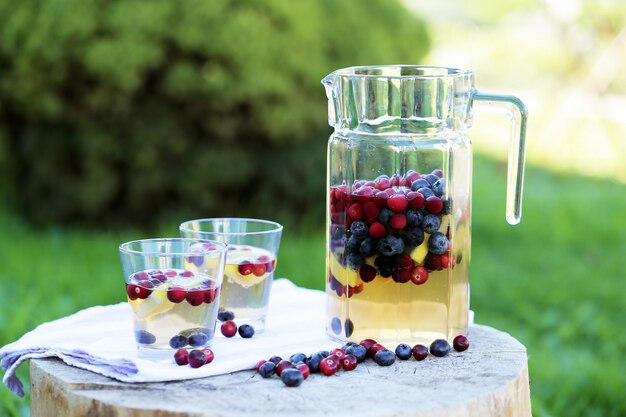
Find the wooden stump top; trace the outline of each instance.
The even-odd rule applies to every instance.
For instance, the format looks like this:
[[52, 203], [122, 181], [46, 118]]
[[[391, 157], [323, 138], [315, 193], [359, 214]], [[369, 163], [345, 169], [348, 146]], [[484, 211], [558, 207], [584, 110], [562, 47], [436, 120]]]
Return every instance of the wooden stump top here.
[[422, 362], [397, 360], [391, 367], [381, 367], [369, 359], [350, 372], [342, 371], [331, 377], [313, 373], [300, 387], [290, 388], [283, 385], [279, 378], [262, 379], [255, 371], [245, 371], [219, 376], [176, 382], [129, 384], [110, 379], [91, 372], [68, 366], [56, 359], [31, 360], [31, 416], [36, 417], [63, 416], [169, 417], [294, 416], [302, 417], [323, 415], [354, 416], [486, 417], [492, 416], [531, 417], [531, 411], [526, 348], [509, 334], [485, 326], [473, 325], [470, 330], [471, 347], [464, 353], [453, 352], [443, 359], [430, 356]]

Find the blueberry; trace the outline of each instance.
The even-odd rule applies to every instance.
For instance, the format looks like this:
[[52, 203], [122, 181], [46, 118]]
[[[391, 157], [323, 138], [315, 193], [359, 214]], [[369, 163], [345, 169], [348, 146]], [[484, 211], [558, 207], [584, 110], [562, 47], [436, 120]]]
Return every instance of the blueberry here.
[[428, 247], [430, 252], [436, 255], [440, 255], [444, 254], [447, 250], [449, 246], [449, 242], [447, 238], [443, 233], [439, 232], [434, 232], [430, 237], [428, 243]]
[[342, 325], [340, 319], [337, 317], [333, 317], [331, 321], [331, 328], [333, 332], [333, 333], [337, 334], [337, 335], [341, 333], [341, 331]]
[[425, 179], [424, 178], [420, 178], [415, 181], [411, 184], [411, 190], [413, 191], [417, 191], [422, 188], [428, 188], [430, 187], [430, 183]]
[[379, 214], [378, 217], [379, 222], [384, 225], [387, 225], [390, 219], [393, 215], [394, 214], [389, 208], [385, 207], [381, 209]]
[[352, 335], [354, 328], [353, 322], [349, 319], [346, 319], [345, 323], [344, 324], [344, 329], [346, 337], [350, 337]]
[[205, 333], [199, 332], [191, 335], [188, 339], [188, 344], [195, 347], [198, 346], [202, 346], [206, 344], [209, 338], [208, 337]]
[[419, 211], [411, 209], [406, 212], [407, 226], [419, 226], [422, 224], [423, 218], [423, 214]]
[[289, 387], [296, 387], [302, 384], [304, 380], [304, 375], [297, 369], [293, 368], [289, 368], [283, 370], [280, 376], [281, 379], [284, 384]]
[[364, 257], [361, 254], [357, 253], [349, 253], [347, 259], [347, 263], [349, 267], [355, 270], [356, 270], [360, 269], [363, 265], [365, 261]]
[[273, 375], [275, 374], [275, 370], [276, 366], [273, 362], [265, 362], [260, 366], [258, 371], [260, 375], [264, 378], [269, 378]]
[[411, 358], [412, 354], [412, 347], [406, 344], [400, 344], [395, 348], [395, 353], [398, 358], [402, 360], [407, 360]]
[[390, 277], [392, 274], [392, 261], [390, 257], [378, 256], [375, 260], [375, 266], [378, 273], [380, 275], [383, 277]]
[[347, 341], [341, 348], [341, 350], [346, 351], [348, 347], [353, 346], [358, 344], [352, 341]]
[[361, 362], [366, 359], [367, 355], [367, 349], [363, 346], [356, 344], [356, 345], [348, 347], [349, 348], [345, 349], [346, 354], [351, 354], [357, 358], [357, 362]]
[[431, 173], [423, 177], [431, 186], [435, 183], [441, 178]]
[[234, 320], [235, 316], [233, 312], [224, 310], [219, 312], [217, 317], [219, 321], [223, 322], [229, 320]]
[[416, 226], [412, 226], [412, 227], [405, 229], [403, 236], [403, 240], [406, 246], [411, 247], [419, 246], [423, 243], [424, 239], [424, 231], [420, 227]]
[[451, 200], [447, 199], [442, 199], [443, 207], [441, 213], [442, 214], [450, 214], [451, 212]]
[[353, 253], [357, 253], [360, 251], [360, 247], [362, 242], [362, 239], [360, 239], [356, 236], [353, 235], [348, 239], [346, 243], [346, 247], [348, 251]]
[[442, 179], [439, 179], [433, 184], [432, 189], [435, 193], [436, 195], [441, 196], [445, 193], [445, 189], [446, 185], [445, 179], [441, 178]]
[[283, 359], [279, 356], [273, 356], [267, 361], [274, 363], [274, 365], [278, 365], [282, 360]]
[[423, 187], [417, 190], [417, 191], [421, 193], [425, 199], [429, 197], [434, 196], [435, 194], [432, 190], [432, 189], [425, 187]]
[[363, 241], [360, 246], [360, 254], [365, 257], [369, 257], [375, 255], [378, 251], [378, 240], [369, 237], [364, 240]]
[[423, 226], [424, 232], [431, 234], [436, 232], [439, 228], [441, 224], [441, 218], [438, 216], [434, 214], [425, 214], [423, 222]]
[[173, 349], [178, 349], [183, 347], [187, 345], [188, 343], [188, 339], [184, 336], [180, 335], [176, 335], [170, 339], [169, 344]]
[[325, 357], [320, 353], [313, 353], [305, 362], [306, 364], [309, 368], [311, 373], [318, 373], [320, 370], [320, 364], [323, 358]]
[[382, 255], [387, 256], [391, 256], [401, 254], [404, 250], [404, 243], [401, 238], [393, 236], [385, 236], [384, 238], [380, 239], [378, 245], [378, 249]]
[[375, 354], [374, 359], [374, 360], [378, 365], [383, 366], [388, 366], [392, 365], [395, 361], [396, 356], [395, 353], [387, 349], [382, 349]]
[[290, 356], [289, 361], [295, 364], [299, 362], [304, 362], [307, 358], [307, 356], [303, 353], [298, 352]]
[[244, 324], [240, 326], [238, 330], [239, 334], [242, 338], [252, 338], [255, 332], [254, 328], [250, 325], [248, 324]]
[[448, 342], [446, 340], [442, 339], [438, 339], [434, 341], [433, 341], [431, 345], [429, 350], [431, 354], [438, 357], [442, 357], [446, 356], [449, 352], [450, 350], [450, 346]]
[[324, 350], [322, 351], [317, 352], [323, 357], [321, 358], [325, 358], [329, 356], [329, 351]]
[[361, 221], [356, 221], [351, 224], [350, 230], [352, 234], [352, 236], [356, 236], [361, 239], [366, 237], [368, 235], [369, 229], [369, 228], [365, 222]]
[[157, 341], [155, 335], [147, 331], [143, 330], [136, 330], [135, 333], [135, 338], [138, 344], [153, 344]]

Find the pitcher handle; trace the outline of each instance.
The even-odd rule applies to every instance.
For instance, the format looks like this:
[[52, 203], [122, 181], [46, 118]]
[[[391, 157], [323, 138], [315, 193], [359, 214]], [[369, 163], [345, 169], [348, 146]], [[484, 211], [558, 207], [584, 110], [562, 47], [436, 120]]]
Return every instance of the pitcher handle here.
[[472, 101], [478, 100], [487, 105], [487, 109], [492, 106], [496, 111], [500, 111], [504, 108], [509, 119], [513, 122], [511, 126], [508, 159], [506, 206], [506, 219], [509, 224], [514, 225], [519, 223], [521, 219], [522, 209], [522, 200], [523, 184], [525, 165], [525, 141], [526, 137], [527, 109], [523, 102], [517, 97], [510, 95], [506, 95], [483, 93], [474, 90], [472, 97]]

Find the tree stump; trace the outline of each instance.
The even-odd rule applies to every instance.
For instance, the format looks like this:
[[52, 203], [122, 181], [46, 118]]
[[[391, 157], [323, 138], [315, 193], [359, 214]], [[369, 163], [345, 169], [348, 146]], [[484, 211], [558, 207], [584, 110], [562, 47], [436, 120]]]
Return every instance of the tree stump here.
[[526, 348], [510, 335], [486, 326], [475, 325], [470, 328], [471, 347], [465, 353], [452, 352], [445, 358], [428, 357], [425, 361], [397, 361], [389, 367], [381, 367], [369, 359], [350, 372], [342, 371], [331, 377], [313, 373], [299, 388], [287, 388], [276, 376], [265, 380], [253, 371], [245, 371], [219, 376], [176, 382], [128, 384], [116, 381], [91, 372], [68, 366], [56, 359], [32, 360], [30, 365], [31, 377], [31, 416], [36, 417], [62, 416], [66, 417], [103, 416], [110, 417], [213, 417], [296, 416], [301, 417], [322, 415], [353, 416], [487, 417], [491, 416], [530, 417], [531, 411]]

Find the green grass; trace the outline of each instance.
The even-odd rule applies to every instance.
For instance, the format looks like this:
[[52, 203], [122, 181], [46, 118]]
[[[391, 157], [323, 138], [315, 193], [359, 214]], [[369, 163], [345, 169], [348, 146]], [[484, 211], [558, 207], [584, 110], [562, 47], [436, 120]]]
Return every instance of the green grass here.
[[[539, 417], [559, 416], [614, 417], [626, 415], [626, 403], [620, 399], [626, 383], [626, 369], [622, 355], [626, 350], [626, 334], [622, 329], [626, 308], [623, 261], [626, 250], [626, 186], [612, 182], [554, 173], [531, 167], [527, 170], [523, 219], [520, 225], [511, 228], [504, 221], [505, 165], [482, 158], [475, 158], [471, 308], [476, 312], [476, 321], [508, 331], [528, 347], [534, 416]], [[144, 236], [138, 231], [111, 232], [76, 230], [34, 230], [0, 210], [1, 255], [0, 290], [5, 300], [0, 305], [0, 345], [10, 342], [40, 323], [60, 317], [92, 305], [116, 303], [123, 300], [117, 245], [123, 241]], [[301, 286], [322, 288], [324, 280], [324, 237], [321, 228], [318, 234], [292, 234], [287, 230], [281, 246], [277, 275], [288, 277]], [[0, 391], [0, 415], [28, 415], [28, 399], [20, 400], [3, 387]], [[28, 371], [24, 365], [19, 374], [27, 381]], [[176, 227], [161, 232], [175, 236]]]

